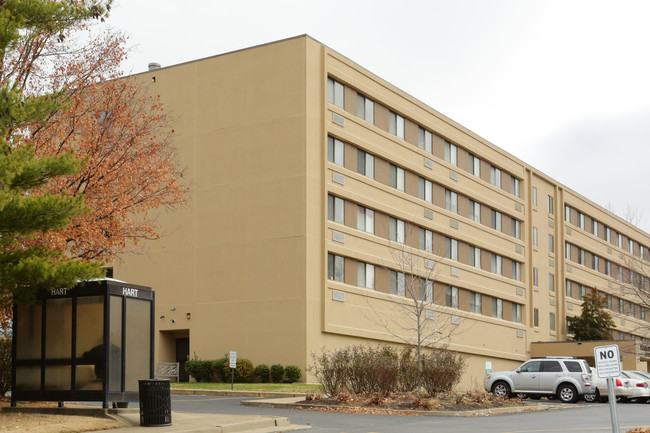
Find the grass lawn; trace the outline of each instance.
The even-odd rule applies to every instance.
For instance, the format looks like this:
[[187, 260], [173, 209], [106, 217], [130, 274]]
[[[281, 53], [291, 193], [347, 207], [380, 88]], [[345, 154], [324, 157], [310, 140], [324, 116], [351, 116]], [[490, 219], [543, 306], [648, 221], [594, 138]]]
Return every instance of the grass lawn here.
[[[315, 393], [321, 393], [321, 386], [317, 384], [293, 383], [235, 383], [233, 389], [241, 391], [257, 391], [280, 392]], [[180, 383], [170, 383], [171, 388], [197, 389], [216, 390], [231, 390], [231, 383], [197, 382], [180, 382]]]

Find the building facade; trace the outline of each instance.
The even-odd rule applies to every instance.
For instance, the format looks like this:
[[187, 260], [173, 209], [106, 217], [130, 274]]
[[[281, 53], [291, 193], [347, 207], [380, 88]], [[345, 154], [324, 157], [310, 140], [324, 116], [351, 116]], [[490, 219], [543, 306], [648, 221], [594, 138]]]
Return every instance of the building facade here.
[[[650, 236], [552, 179], [308, 36], [302, 36], [140, 74], [175, 118], [175, 144], [191, 190], [189, 207], [155, 216], [164, 237], [144, 244], [142, 254], [127, 254], [114, 264], [114, 277], [151, 286], [156, 290], [157, 361], [218, 358], [232, 349], [257, 364], [295, 364], [305, 369], [319, 350], [361, 343], [400, 342], [407, 336], [403, 307], [411, 305], [404, 288], [416, 282], [420, 299], [427, 300], [425, 319], [440, 325], [449, 349], [469, 355], [464, 387], [482, 381], [487, 360], [494, 370], [511, 368], [529, 358], [531, 342], [568, 340], [566, 318], [580, 314], [582, 298], [589, 289], [606, 294], [617, 326], [613, 339], [643, 339], [649, 317], [641, 300], [621, 287], [640, 274], [629, 271], [650, 259]], [[639, 368], [645, 369], [645, 358], [638, 357]]]

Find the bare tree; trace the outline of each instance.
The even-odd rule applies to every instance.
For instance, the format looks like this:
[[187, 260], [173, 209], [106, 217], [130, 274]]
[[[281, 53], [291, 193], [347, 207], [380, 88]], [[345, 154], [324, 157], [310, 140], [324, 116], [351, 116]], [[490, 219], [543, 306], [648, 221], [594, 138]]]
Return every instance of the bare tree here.
[[626, 221], [633, 225], [637, 227], [641, 222], [643, 218], [643, 210], [637, 207], [633, 207], [628, 204], [626, 208], [625, 213], [623, 217]]
[[390, 250], [393, 267], [384, 268], [391, 273], [391, 293], [403, 297], [390, 304], [393, 309], [390, 313], [379, 308], [378, 300], [365, 298], [372, 312], [371, 321], [381, 327], [389, 334], [416, 349], [416, 360], [420, 369], [424, 348], [446, 348], [452, 335], [459, 331], [454, 319], [465, 314], [456, 308], [446, 306], [446, 296], [450, 298], [449, 303], [458, 307], [458, 289], [445, 285], [443, 289], [436, 285], [442, 258], [438, 255], [434, 260], [423, 257], [419, 250], [400, 242], [391, 241]]

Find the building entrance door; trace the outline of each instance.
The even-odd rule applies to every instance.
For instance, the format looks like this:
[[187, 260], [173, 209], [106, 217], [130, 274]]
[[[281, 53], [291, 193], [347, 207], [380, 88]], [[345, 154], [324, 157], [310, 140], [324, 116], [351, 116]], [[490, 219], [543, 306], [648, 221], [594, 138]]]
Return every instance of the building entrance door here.
[[179, 382], [189, 382], [189, 375], [185, 368], [185, 364], [189, 357], [189, 338], [176, 338], [176, 362], [179, 362]]

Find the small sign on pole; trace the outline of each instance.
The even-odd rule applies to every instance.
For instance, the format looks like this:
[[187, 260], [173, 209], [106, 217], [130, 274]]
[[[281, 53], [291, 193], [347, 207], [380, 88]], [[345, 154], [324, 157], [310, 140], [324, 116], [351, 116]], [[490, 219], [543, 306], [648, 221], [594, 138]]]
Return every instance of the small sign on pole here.
[[234, 388], [234, 372], [236, 368], [237, 356], [237, 352], [235, 351], [230, 351], [229, 364], [229, 365], [231, 369], [231, 390], [235, 389]]
[[606, 378], [607, 382], [609, 404], [612, 428], [612, 433], [619, 433], [619, 427], [616, 404], [616, 399], [613, 378], [621, 375], [621, 371], [619, 351], [618, 345], [608, 345], [606, 346], [598, 346], [594, 348], [594, 356], [596, 367], [596, 374], [601, 378]]

